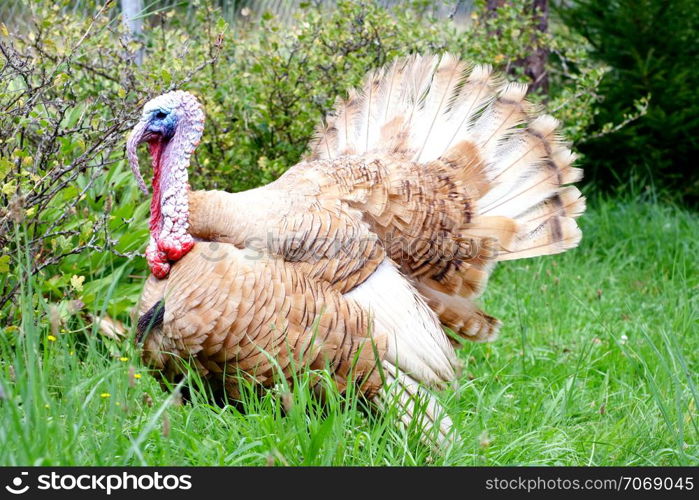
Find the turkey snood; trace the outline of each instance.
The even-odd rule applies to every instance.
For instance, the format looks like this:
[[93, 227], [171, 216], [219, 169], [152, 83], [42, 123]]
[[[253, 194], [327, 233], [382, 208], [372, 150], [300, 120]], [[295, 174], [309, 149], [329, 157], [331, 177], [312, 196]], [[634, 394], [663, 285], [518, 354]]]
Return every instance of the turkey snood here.
[[163, 95], [149, 102], [144, 109], [142, 117], [127, 140], [127, 154], [130, 165], [141, 189], [147, 194], [148, 190], [139, 169], [136, 150], [140, 143], [147, 142], [152, 159], [153, 172], [150, 226], [150, 241], [146, 251], [146, 256], [152, 273], [159, 278], [167, 277], [172, 262], [180, 259], [193, 247], [194, 241], [188, 233], [188, 169], [191, 156], [199, 142], [203, 131], [204, 114], [195, 97], [185, 92], [175, 91]]

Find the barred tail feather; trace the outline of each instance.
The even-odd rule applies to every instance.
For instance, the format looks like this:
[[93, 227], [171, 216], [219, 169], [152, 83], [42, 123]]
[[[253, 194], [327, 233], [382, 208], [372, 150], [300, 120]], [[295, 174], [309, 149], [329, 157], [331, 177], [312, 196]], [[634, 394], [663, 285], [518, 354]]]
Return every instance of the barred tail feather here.
[[[454, 187], [444, 191], [445, 198], [426, 208], [425, 212], [443, 211], [444, 218], [458, 225], [433, 246], [447, 249], [444, 239], [451, 240], [454, 248], [463, 248], [467, 240], [475, 241], [476, 252], [468, 256], [461, 253], [447, 265], [438, 259], [425, 263], [409, 275], [442, 322], [464, 337], [473, 340], [493, 340], [497, 335], [499, 322], [476, 308], [472, 302], [483, 290], [495, 262], [560, 253], [578, 245], [582, 235], [575, 219], [585, 211], [585, 201], [578, 189], [569, 185], [581, 179], [582, 171], [572, 165], [576, 157], [559, 134], [559, 122], [552, 116], [541, 113], [526, 100], [527, 86], [508, 82], [494, 75], [490, 66], [467, 64], [448, 54], [440, 57], [418, 56], [398, 60], [388, 67], [368, 76], [361, 91], [338, 103], [336, 113], [325, 128], [320, 128], [312, 145], [311, 159], [332, 159], [349, 154], [405, 160], [424, 169], [419, 176], [408, 179], [413, 184], [432, 176], [440, 181], [424, 181], [421, 188], [433, 190], [444, 183]], [[405, 207], [393, 203], [390, 214], [376, 210], [376, 219], [382, 228], [396, 219], [399, 230]], [[463, 203], [463, 218], [453, 207], [453, 203]], [[495, 242], [493, 249], [484, 242]], [[422, 253], [425, 245], [416, 245]]]
[[[374, 152], [386, 152], [407, 157], [416, 161], [425, 162], [436, 159], [470, 129], [471, 122], [495, 96], [497, 81], [491, 75], [492, 70], [487, 66], [471, 66], [448, 54], [441, 57], [431, 56], [414, 56], [396, 61], [385, 69], [371, 72], [367, 75], [359, 92], [351, 91], [348, 98], [337, 102], [333, 113], [326, 118], [326, 124], [318, 128], [311, 144], [311, 159], [332, 159], [345, 155], [359, 155]], [[336, 135], [339, 140], [327, 139]]]

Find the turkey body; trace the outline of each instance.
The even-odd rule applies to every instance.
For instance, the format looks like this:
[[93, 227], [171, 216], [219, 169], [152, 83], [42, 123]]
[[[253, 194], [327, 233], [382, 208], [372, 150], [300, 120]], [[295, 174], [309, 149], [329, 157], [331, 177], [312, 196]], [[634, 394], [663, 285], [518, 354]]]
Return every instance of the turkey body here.
[[502, 83], [484, 66], [471, 67], [447, 55], [441, 58], [415, 56], [368, 75], [361, 91], [338, 103], [312, 143], [310, 155], [271, 184], [245, 192], [197, 191], [188, 192], [187, 230], [196, 241], [192, 250], [173, 264], [168, 279], [148, 278], [138, 311], [145, 317], [164, 302], [162, 318], [154, 323], [144, 345], [144, 360], [172, 376], [182, 370], [179, 358], [192, 359], [202, 375], [220, 378], [231, 395], [237, 395], [236, 376], [243, 376], [269, 387], [279, 374], [290, 379], [296, 369], [329, 368], [341, 390], [352, 382], [380, 406], [396, 400], [405, 410], [402, 419], [407, 423], [413, 418], [416, 398], [427, 398], [426, 430], [434, 426], [443, 440], [449, 433], [450, 421], [424, 387], [440, 389], [455, 378], [457, 359], [453, 345], [441, 326], [446, 326], [459, 338], [478, 341], [495, 340], [501, 322], [480, 310], [474, 301], [482, 291], [495, 262], [557, 253], [576, 246], [581, 236], [574, 219], [585, 209], [579, 190], [566, 185], [580, 179], [580, 171], [572, 167], [573, 156], [555, 133], [557, 122], [547, 115], [535, 117], [525, 99], [526, 87]]
[[344, 390], [351, 371], [365, 393], [374, 394], [381, 384], [375, 362], [385, 354], [386, 335], [372, 335], [368, 313], [352, 300], [346, 298], [323, 282], [308, 279], [304, 274], [281, 260], [226, 244], [199, 242], [172, 270], [168, 280], [148, 279], [142, 307], [150, 309], [156, 302], [164, 299], [163, 324], [147, 336], [144, 345], [150, 364], [173, 375], [178, 374], [178, 357], [192, 358], [203, 377], [220, 376], [233, 397], [237, 397], [238, 377], [243, 376], [265, 386], [272, 384], [279, 375], [292, 379], [294, 370], [306, 369], [319, 370], [328, 367], [332, 370], [339, 387]]

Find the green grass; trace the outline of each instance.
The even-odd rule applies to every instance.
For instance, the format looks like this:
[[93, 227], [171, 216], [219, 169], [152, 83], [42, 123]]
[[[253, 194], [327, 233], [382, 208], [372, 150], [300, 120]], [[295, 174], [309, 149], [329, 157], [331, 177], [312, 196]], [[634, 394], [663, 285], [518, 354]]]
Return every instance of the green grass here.
[[527, 464], [556, 465], [698, 465], [698, 347], [697, 323], [699, 276], [699, 216], [676, 207], [647, 201], [599, 201], [592, 204], [582, 223], [585, 236], [579, 249], [558, 257], [506, 263], [498, 267], [483, 299], [486, 311], [505, 320], [501, 338], [494, 344], [468, 344], [460, 352], [464, 372], [453, 389], [441, 395], [464, 441], [440, 456], [421, 444], [415, 430], [402, 431], [394, 423], [395, 415], [379, 415], [364, 411], [358, 398], [331, 393], [325, 406], [310, 396], [304, 376], [292, 390], [283, 387], [259, 397], [247, 392], [240, 409], [210, 404], [201, 394], [207, 390], [194, 375], [186, 383], [195, 387], [192, 403], [182, 405], [138, 363], [138, 354], [131, 342], [120, 344], [98, 336], [91, 325], [84, 325], [81, 332], [57, 334], [54, 342], [32, 313], [32, 282], [24, 289], [24, 314], [17, 335], [0, 337], [0, 382], [5, 399], [0, 400], [0, 464], [190, 465], [263, 465], [267, 464], [402, 465], [447, 464], [484, 465]]

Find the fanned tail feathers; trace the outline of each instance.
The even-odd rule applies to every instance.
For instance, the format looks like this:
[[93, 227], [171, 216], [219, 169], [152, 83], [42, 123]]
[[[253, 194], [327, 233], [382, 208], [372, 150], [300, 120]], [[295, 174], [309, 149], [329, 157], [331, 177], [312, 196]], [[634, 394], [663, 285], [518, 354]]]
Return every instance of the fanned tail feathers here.
[[572, 166], [575, 156], [557, 132], [560, 123], [550, 115], [540, 114], [526, 99], [527, 86], [508, 82], [494, 75], [489, 65], [469, 65], [448, 54], [441, 56], [413, 56], [395, 61], [385, 68], [373, 72], [367, 77], [361, 90], [338, 102], [335, 112], [319, 130], [312, 144], [311, 159], [333, 159], [347, 155], [399, 159], [422, 166], [424, 178], [446, 174], [457, 193], [447, 203], [466, 201], [466, 215], [458, 230], [449, 236], [456, 241], [471, 239], [481, 248], [437, 279], [429, 278], [429, 267], [421, 268], [419, 276], [411, 276], [420, 291], [445, 325], [471, 340], [492, 340], [497, 335], [498, 321], [475, 308], [471, 302], [483, 289], [495, 262], [559, 253], [578, 245], [582, 235], [575, 220], [585, 209], [585, 201], [578, 189], [570, 185], [582, 177], [581, 170]]

